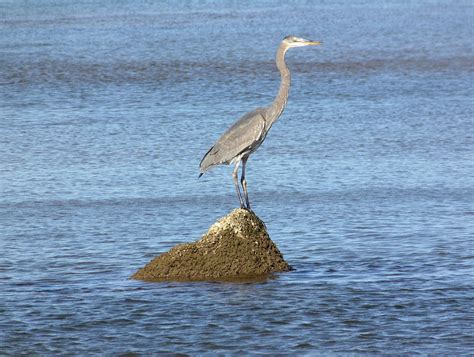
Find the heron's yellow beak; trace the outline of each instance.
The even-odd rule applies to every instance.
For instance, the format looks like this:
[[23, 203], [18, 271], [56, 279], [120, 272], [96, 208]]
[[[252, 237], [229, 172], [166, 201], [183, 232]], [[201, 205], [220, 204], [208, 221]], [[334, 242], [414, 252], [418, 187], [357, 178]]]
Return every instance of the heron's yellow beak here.
[[321, 43], [321, 41], [315, 41], [309, 40], [304, 43], [307, 45], [320, 45]]

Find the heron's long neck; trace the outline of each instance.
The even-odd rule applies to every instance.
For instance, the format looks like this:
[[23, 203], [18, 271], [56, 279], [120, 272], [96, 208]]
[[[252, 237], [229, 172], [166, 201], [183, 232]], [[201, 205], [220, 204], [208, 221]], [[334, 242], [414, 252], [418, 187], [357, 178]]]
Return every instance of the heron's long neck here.
[[270, 105], [269, 110], [269, 122], [270, 126], [277, 120], [282, 113], [286, 105], [288, 99], [290, 84], [291, 79], [289, 70], [285, 62], [285, 55], [288, 48], [284, 45], [280, 45], [276, 57], [276, 63], [281, 75], [281, 81], [279, 90], [274, 102]]

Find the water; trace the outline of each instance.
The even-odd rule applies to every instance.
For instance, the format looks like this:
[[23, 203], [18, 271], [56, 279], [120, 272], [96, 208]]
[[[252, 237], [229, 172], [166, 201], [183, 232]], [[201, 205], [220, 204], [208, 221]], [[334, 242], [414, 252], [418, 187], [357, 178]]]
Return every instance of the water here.
[[[474, 258], [473, 247], [474, 229], [473, 2], [400, 1], [274, 2], [140, 1], [0, 1], [0, 13], [0, 355], [78, 355], [177, 352], [189, 354], [375, 354], [468, 355], [474, 352]], [[272, 238], [296, 271], [256, 284], [204, 283], [149, 283], [127, 280], [131, 273], [174, 244], [196, 240], [210, 225], [237, 205], [229, 167], [219, 167], [197, 180], [199, 160], [219, 134], [244, 112], [272, 101], [279, 83], [273, 59], [279, 40], [289, 33], [324, 41], [324, 46], [290, 50], [287, 57], [294, 79], [287, 110], [248, 164], [249, 193], [256, 213], [266, 222]]]

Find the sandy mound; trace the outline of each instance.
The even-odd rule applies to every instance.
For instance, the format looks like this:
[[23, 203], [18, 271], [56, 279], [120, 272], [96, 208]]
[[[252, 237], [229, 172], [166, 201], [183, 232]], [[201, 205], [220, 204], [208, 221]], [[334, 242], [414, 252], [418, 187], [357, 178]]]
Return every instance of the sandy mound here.
[[242, 209], [236, 209], [212, 225], [204, 236], [196, 242], [177, 245], [169, 251], [158, 256], [132, 276], [133, 279], [153, 281], [167, 281], [174, 280], [178, 281], [247, 280], [259, 279], [271, 273], [290, 271], [291, 269], [276, 246], [269, 237], [264, 223], [252, 212]]

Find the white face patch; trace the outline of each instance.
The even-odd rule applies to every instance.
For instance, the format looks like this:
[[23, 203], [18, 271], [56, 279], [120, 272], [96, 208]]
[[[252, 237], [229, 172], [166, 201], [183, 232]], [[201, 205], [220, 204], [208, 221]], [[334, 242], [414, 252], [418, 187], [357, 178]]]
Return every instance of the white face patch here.
[[309, 41], [302, 38], [294, 37], [290, 39], [289, 39], [288, 43], [289, 47], [300, 47], [309, 45]]
[[286, 50], [290, 48], [307, 46], [320, 44], [320, 42], [318, 41], [313, 41], [302, 38], [301, 38], [294, 36], [286, 36], [282, 42], [282, 44], [284, 44]]

